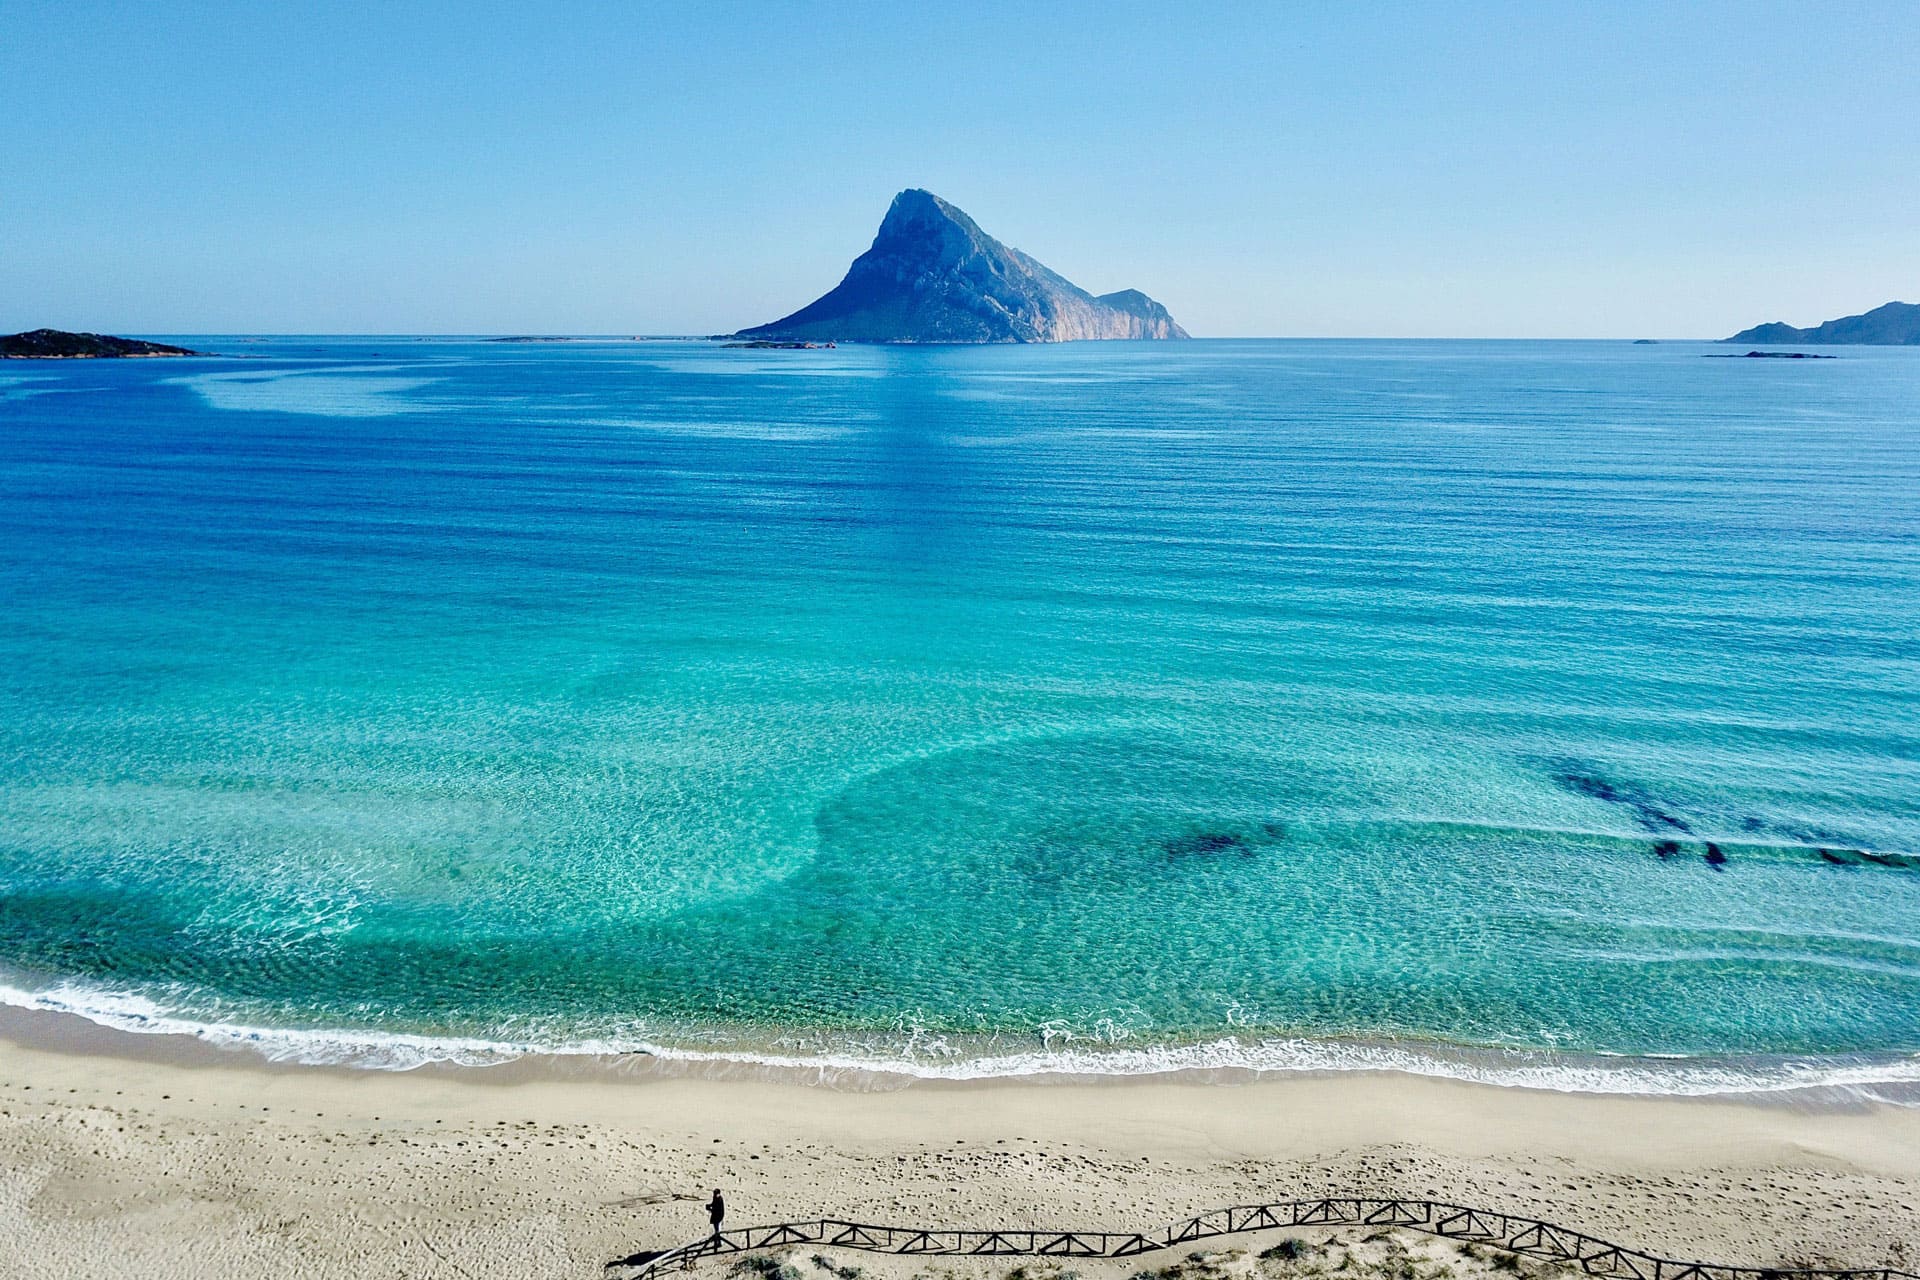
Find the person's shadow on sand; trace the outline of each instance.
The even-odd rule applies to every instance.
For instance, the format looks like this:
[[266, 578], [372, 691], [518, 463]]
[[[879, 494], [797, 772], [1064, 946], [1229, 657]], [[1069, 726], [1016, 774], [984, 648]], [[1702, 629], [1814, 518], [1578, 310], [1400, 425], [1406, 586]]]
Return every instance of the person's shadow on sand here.
[[[619, 1267], [639, 1267], [648, 1264], [671, 1250], [643, 1250], [627, 1257], [610, 1261], [604, 1264], [603, 1271]], [[720, 1190], [716, 1188], [706, 1206], [714, 1238], [719, 1236], [726, 1211], [725, 1203]], [[640, 1198], [647, 1203], [658, 1202], [654, 1197]], [[689, 1197], [674, 1194], [673, 1199], [685, 1199]]]

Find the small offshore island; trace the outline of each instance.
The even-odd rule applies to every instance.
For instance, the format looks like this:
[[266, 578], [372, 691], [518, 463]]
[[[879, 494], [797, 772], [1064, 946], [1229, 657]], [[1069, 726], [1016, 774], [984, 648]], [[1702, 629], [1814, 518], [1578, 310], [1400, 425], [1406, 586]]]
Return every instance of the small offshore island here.
[[730, 348], [765, 350], [807, 350], [832, 349], [837, 345], [831, 342], [787, 341], [763, 339], [724, 342], [724, 346]]
[[1800, 352], [1791, 352], [1750, 350], [1737, 357], [1732, 353], [1708, 353], [1705, 358], [1787, 359], [1792, 360], [1831, 360], [1840, 358], [1829, 355]]
[[177, 346], [92, 333], [78, 333], [43, 328], [0, 337], [0, 359], [65, 359], [144, 358], [193, 356], [206, 354]]
[[957, 207], [925, 190], [908, 189], [895, 196], [870, 249], [854, 261], [838, 287], [786, 317], [727, 336], [752, 342], [799, 343], [1043, 343], [1081, 340], [1182, 339], [1189, 337], [1161, 304], [1136, 289], [1094, 296], [1027, 255], [992, 238]]

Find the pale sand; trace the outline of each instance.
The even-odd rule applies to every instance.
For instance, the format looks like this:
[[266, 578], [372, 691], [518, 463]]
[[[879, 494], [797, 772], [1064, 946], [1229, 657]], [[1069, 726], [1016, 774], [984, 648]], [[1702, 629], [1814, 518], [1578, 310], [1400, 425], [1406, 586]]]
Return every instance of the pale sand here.
[[[9, 1276], [601, 1276], [604, 1261], [703, 1234], [706, 1192], [725, 1187], [732, 1225], [826, 1215], [926, 1226], [1144, 1227], [1224, 1205], [1333, 1192], [1430, 1197], [1545, 1218], [1633, 1247], [1730, 1263], [1914, 1266], [1920, 1234], [1920, 1110], [1562, 1095], [1398, 1076], [1293, 1077], [1242, 1084], [1153, 1083], [922, 1085], [887, 1093], [853, 1093], [757, 1080], [696, 1080], [554, 1064], [398, 1073], [281, 1067], [164, 1038], [112, 1035], [49, 1015], [9, 1016], [0, 1031], [0, 1273]], [[879, 1276], [989, 1274], [983, 1268], [841, 1256]], [[1137, 1262], [1072, 1265], [1088, 1277], [1123, 1276], [1176, 1259], [1157, 1254]]]

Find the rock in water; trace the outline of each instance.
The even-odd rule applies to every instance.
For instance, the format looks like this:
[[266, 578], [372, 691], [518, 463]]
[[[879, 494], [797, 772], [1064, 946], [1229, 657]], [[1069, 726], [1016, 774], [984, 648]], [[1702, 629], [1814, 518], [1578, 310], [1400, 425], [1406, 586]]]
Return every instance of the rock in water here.
[[189, 356], [201, 354], [185, 348], [140, 340], [88, 333], [74, 333], [44, 328], [0, 337], [0, 358], [137, 358], [167, 356]]
[[1028, 256], [989, 237], [962, 211], [924, 190], [911, 189], [896, 195], [871, 248], [855, 260], [840, 285], [816, 301], [785, 318], [735, 334], [738, 338], [820, 342], [929, 343], [1050, 342], [1089, 339], [1168, 339], [1188, 336], [1161, 305], [1135, 289], [1094, 297]]

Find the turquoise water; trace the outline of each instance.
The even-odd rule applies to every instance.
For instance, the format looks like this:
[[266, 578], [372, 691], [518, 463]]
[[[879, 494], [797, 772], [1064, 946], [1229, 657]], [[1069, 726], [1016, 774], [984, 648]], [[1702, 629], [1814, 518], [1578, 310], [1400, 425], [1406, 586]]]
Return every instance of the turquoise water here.
[[1716, 360], [1692, 344], [1257, 341], [753, 353], [706, 344], [196, 339], [248, 359], [0, 366], [0, 955], [10, 996], [133, 1026], [255, 1038], [275, 1051], [388, 1063], [572, 1047], [900, 1065], [930, 1073], [1505, 1058], [1545, 1070], [1626, 1054], [1648, 1088], [1674, 1055], [1727, 1070], [1914, 1073], [1920, 1044], [1920, 351], [1853, 348], [1826, 362]]

